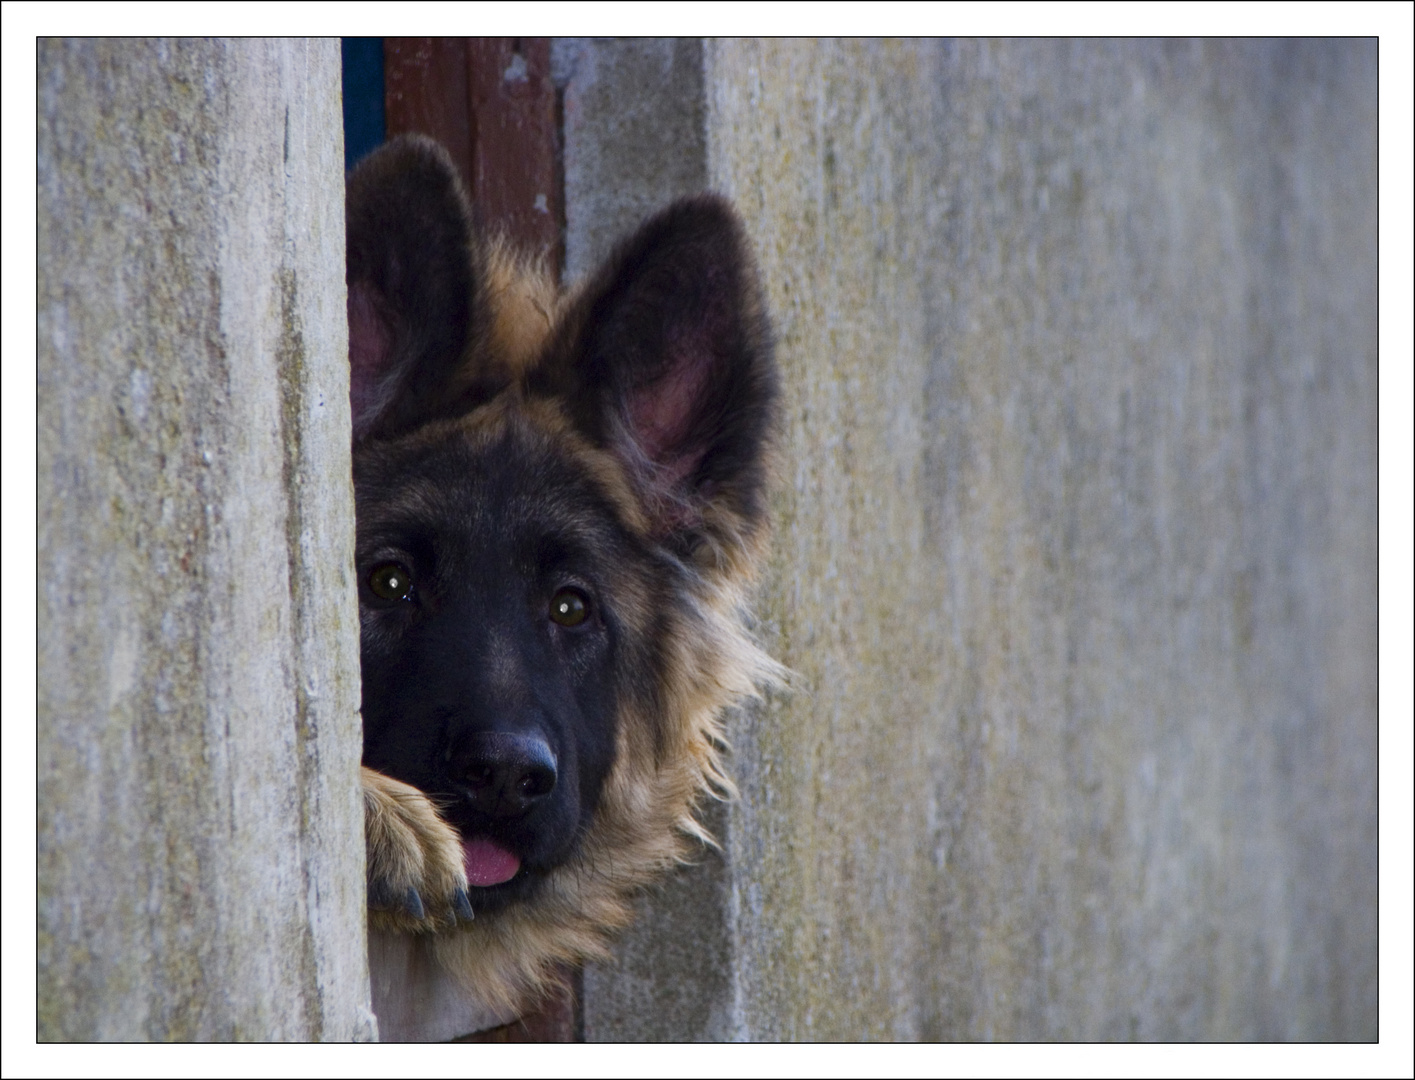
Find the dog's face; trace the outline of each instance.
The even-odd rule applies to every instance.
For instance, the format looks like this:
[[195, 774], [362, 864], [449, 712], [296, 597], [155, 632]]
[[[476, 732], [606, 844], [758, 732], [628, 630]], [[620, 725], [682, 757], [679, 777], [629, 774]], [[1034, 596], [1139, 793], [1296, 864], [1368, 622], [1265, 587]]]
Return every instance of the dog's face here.
[[[416, 893], [433, 910], [395, 927], [457, 931], [459, 964], [481, 982], [533, 986], [549, 962], [595, 954], [604, 930], [626, 921], [626, 893], [680, 856], [697, 798], [718, 784], [718, 714], [772, 672], [741, 626], [741, 599], [764, 550], [767, 459], [776, 390], [769, 335], [751, 260], [736, 217], [720, 199], [683, 200], [646, 225], [569, 298], [477, 233], [447, 156], [425, 139], [399, 139], [369, 158], [349, 178], [347, 226], [351, 375], [366, 767], [418, 790], [369, 803], [371, 903]], [[397, 856], [407, 801], [421, 791], [454, 831], [461, 864], [436, 882], [437, 843]], [[464, 875], [473, 921], [455, 916], [463, 900], [439, 899]]]
[[592, 819], [616, 749], [620, 701], [636, 688], [621, 684], [658, 666], [643, 651], [642, 610], [661, 575], [674, 573], [619, 515], [614, 498], [585, 467], [583, 446], [547, 431], [518, 409], [490, 409], [466, 422], [449, 424], [361, 452], [356, 469], [366, 765], [426, 791], [467, 842], [467, 870], [478, 912], [526, 895], [547, 872], [563, 863]]

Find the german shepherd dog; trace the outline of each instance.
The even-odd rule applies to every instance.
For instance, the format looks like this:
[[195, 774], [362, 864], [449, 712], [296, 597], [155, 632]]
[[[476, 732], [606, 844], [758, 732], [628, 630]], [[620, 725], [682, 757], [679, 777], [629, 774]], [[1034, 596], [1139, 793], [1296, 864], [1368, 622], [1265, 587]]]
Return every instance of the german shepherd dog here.
[[556, 965], [604, 955], [608, 932], [627, 924], [631, 894], [686, 856], [690, 838], [710, 840], [694, 816], [701, 799], [731, 791], [722, 767], [721, 713], [775, 679], [779, 669], [751, 640], [743, 603], [767, 545], [767, 485], [778, 392], [768, 319], [744, 231], [730, 205], [714, 195], [680, 200], [645, 224], [582, 287], [563, 297], [541, 271], [477, 230], [455, 170], [442, 148], [423, 137], [400, 137], [366, 159], [347, 178], [347, 268], [362, 665], [363, 761], [370, 921], [378, 929], [433, 935], [436, 958], [492, 1008], [521, 1010], [549, 987]]

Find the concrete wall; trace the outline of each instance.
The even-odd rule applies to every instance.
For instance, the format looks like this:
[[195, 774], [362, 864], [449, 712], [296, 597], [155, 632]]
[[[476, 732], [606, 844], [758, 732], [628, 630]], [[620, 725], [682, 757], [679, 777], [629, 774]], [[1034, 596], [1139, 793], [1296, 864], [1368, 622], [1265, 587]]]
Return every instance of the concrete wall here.
[[38, 1037], [49, 1040], [372, 1038], [365, 948], [357, 625], [354, 585], [344, 284], [342, 149], [338, 41], [85, 41], [39, 44], [38, 176], [39, 794]]
[[[1372, 43], [559, 42], [554, 66], [565, 92], [567, 269], [582, 274], [638, 218], [674, 195], [711, 185], [736, 198], [756, 241], [780, 336], [788, 421], [775, 555], [760, 601], [763, 638], [799, 675], [797, 692], [732, 721], [741, 799], [713, 819], [725, 845], [651, 895], [613, 962], [585, 973], [588, 1038], [1367, 1039], [1375, 1037], [1375, 49]], [[353, 585], [337, 44], [86, 41], [39, 46], [39, 1036], [46, 1039], [369, 1037]]]
[[786, 386], [786, 450], [774, 562], [762, 594], [763, 636], [800, 677], [801, 692], [734, 721], [739, 800], [718, 824], [727, 845], [650, 898], [614, 962], [586, 972], [585, 1031], [592, 1038], [945, 1039], [1370, 1039], [1376, 1037], [1375, 568], [1375, 45], [1371, 42], [737, 42], [559, 42], [556, 57], [566, 101], [567, 266], [583, 272], [626, 218], [705, 180], [735, 198], [755, 237], [778, 328]]

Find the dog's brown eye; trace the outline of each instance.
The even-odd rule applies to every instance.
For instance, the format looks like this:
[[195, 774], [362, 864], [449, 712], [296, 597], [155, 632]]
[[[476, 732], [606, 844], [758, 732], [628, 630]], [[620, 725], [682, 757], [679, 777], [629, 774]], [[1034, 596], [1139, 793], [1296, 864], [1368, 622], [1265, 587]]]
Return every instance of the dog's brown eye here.
[[550, 618], [559, 625], [570, 627], [580, 625], [586, 619], [588, 612], [588, 602], [584, 594], [575, 589], [565, 588], [558, 591], [551, 600], [550, 609]]
[[388, 563], [377, 567], [370, 573], [368, 581], [370, 589], [380, 598], [391, 601], [402, 601], [411, 599], [411, 576], [405, 567], [396, 563]]

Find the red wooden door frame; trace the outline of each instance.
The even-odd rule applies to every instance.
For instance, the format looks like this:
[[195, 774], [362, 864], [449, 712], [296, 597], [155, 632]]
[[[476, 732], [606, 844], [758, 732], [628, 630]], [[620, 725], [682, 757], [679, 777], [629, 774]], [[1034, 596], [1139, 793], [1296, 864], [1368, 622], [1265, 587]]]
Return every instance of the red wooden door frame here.
[[558, 276], [563, 260], [563, 183], [559, 161], [558, 103], [550, 74], [550, 40], [546, 38], [385, 38], [385, 115], [388, 136], [415, 131], [434, 136], [446, 146], [460, 169], [480, 225], [503, 233], [520, 247], [548, 259], [550, 269]]

